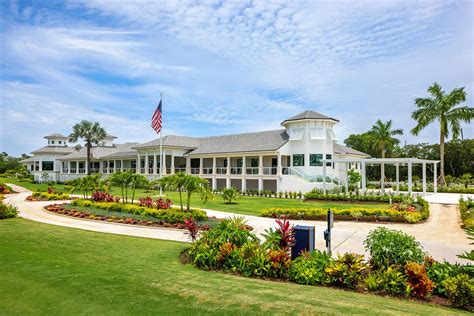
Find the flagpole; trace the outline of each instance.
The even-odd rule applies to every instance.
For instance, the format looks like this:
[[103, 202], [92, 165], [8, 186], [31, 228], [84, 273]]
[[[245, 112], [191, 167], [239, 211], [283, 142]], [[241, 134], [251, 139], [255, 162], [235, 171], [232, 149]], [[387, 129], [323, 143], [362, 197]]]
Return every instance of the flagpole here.
[[[162, 127], [161, 125], [160, 132], [160, 179], [162, 178], [163, 170], [163, 161], [165, 161], [163, 158], [163, 147], [162, 149], [163, 141], [162, 133], [163, 127], [163, 109], [162, 107], [161, 113]], [[161, 106], [163, 106], [162, 101], [163, 97], [163, 93], [160, 93], [160, 100]], [[160, 184], [160, 196], [162, 196], [162, 187]]]

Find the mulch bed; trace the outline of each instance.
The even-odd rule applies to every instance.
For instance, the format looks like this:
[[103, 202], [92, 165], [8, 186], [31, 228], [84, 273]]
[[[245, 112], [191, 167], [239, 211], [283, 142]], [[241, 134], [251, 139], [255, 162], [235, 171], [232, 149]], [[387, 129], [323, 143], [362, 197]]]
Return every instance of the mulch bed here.
[[[69, 210], [65, 208], [63, 204], [54, 204], [43, 207], [45, 210], [49, 212], [71, 217], [79, 218], [88, 220], [92, 220], [104, 222], [116, 223], [133, 225], [138, 226], [154, 227], [167, 228], [182, 229], [186, 229], [185, 225], [181, 223], [174, 223], [174, 224], [162, 221], [163, 220], [152, 221], [138, 220], [130, 218], [118, 218], [107, 216], [103, 216], [95, 215], [91, 213], [83, 211], [73, 209]], [[210, 226], [206, 224], [199, 227], [200, 230], [209, 230]], [[213, 217], [209, 217], [209, 219], [218, 219]]]

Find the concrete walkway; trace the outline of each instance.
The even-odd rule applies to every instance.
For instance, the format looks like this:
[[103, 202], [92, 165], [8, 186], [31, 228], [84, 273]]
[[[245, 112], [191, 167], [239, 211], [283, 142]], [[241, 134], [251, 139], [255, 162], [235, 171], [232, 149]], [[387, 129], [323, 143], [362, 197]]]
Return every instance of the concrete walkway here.
[[[333, 253], [355, 252], [360, 253], [366, 253], [362, 243], [370, 231], [380, 226], [400, 230], [415, 237], [434, 259], [465, 263], [468, 261], [457, 258], [457, 255], [472, 249], [466, 234], [460, 227], [461, 223], [458, 207], [453, 204], [446, 204], [430, 203], [430, 217], [426, 222], [419, 224], [386, 224], [355, 222], [335, 222], [332, 232]], [[50, 201], [42, 202], [34, 202], [24, 200], [32, 192], [16, 185], [8, 184], [19, 193], [7, 196], [4, 201], [17, 206], [21, 217], [39, 222], [56, 225], [100, 232], [177, 241], [189, 241], [183, 230], [142, 227], [77, 219], [48, 213], [43, 210], [44, 206], [54, 203]], [[265, 230], [276, 225], [274, 219], [244, 215], [249, 224], [254, 228], [256, 234], [260, 237]], [[316, 245], [318, 249], [324, 250], [323, 232], [326, 228], [326, 222], [320, 221], [311, 221], [291, 220], [294, 225], [310, 225], [316, 227]], [[223, 218], [242, 215], [210, 210], [205, 210], [209, 216], [214, 216], [218, 218]], [[67, 201], [57, 201], [58, 204]]]

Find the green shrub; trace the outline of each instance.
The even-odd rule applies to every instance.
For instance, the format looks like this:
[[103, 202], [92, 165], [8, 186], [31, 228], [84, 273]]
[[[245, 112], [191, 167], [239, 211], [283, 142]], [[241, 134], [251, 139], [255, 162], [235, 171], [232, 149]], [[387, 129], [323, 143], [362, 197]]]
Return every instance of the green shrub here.
[[2, 202], [0, 197], [0, 219], [4, 219], [13, 218], [18, 216], [18, 210], [15, 206], [11, 205], [7, 205]]
[[238, 190], [232, 187], [233, 188], [225, 188], [222, 195], [223, 199], [229, 204], [236, 203], [232, 201], [236, 201], [239, 197], [239, 193]]
[[316, 250], [308, 254], [307, 252], [303, 254], [293, 261], [289, 273], [289, 278], [295, 282], [301, 284], [310, 285], [321, 284], [325, 283], [326, 275], [325, 269], [331, 261], [331, 257], [325, 252], [323, 252]]
[[426, 268], [429, 278], [435, 282], [436, 286], [432, 293], [441, 296], [446, 296], [446, 291], [444, 286], [446, 279], [453, 277], [462, 273], [465, 269], [459, 264], [452, 264], [448, 262], [435, 262], [431, 263], [427, 263]]
[[124, 204], [117, 202], [94, 202], [90, 200], [83, 199], [79, 199], [72, 201], [71, 205], [77, 205], [75, 206], [96, 208], [106, 210], [111, 212], [126, 213], [147, 216], [173, 224], [178, 223], [184, 223], [184, 219], [192, 216], [194, 219], [199, 221], [208, 219], [205, 211], [194, 209], [184, 212], [177, 209], [157, 209], [145, 207], [134, 204]]
[[409, 262], [413, 262], [422, 263], [426, 254], [423, 250], [419, 242], [416, 241], [414, 237], [408, 235], [400, 231], [390, 230], [384, 227], [379, 227], [372, 231], [371, 231], [364, 242], [365, 248], [370, 253], [372, 266], [379, 268], [386, 268], [392, 265], [403, 266]]
[[474, 227], [474, 202], [471, 198], [467, 198], [465, 201], [462, 196], [459, 201], [459, 206], [461, 218], [463, 222], [463, 227], [468, 228]]
[[364, 256], [351, 253], [346, 253], [343, 255], [339, 255], [335, 261], [331, 261], [325, 270], [328, 278], [329, 283], [341, 286], [345, 286], [351, 288], [355, 288], [362, 279], [363, 277], [363, 273], [369, 268], [367, 263], [364, 260]]
[[367, 194], [333, 194], [325, 193], [317, 189], [307, 193], [304, 195], [305, 199], [325, 200], [334, 201], [347, 201], [360, 202], [360, 201], [367, 202], [376, 202], [389, 203], [390, 201], [395, 202], [401, 202], [406, 198], [401, 195], [389, 195]]
[[445, 280], [444, 285], [446, 290], [446, 294], [451, 303], [455, 306], [464, 308], [469, 309], [473, 309], [474, 299], [474, 280], [466, 274], [459, 274], [459, 275], [451, 277]]
[[398, 296], [408, 296], [410, 293], [410, 287], [406, 281], [406, 278], [403, 272], [402, 272], [392, 265], [387, 268], [382, 270], [378, 270], [371, 273], [366, 277], [365, 282], [366, 286], [369, 291], [380, 292], [391, 295]]
[[38, 192], [33, 192], [32, 196], [34, 198], [46, 201], [68, 200], [70, 199], [70, 195], [66, 193], [58, 193]]
[[[381, 209], [368, 209], [360, 207], [340, 209], [334, 208], [334, 220], [356, 220], [375, 221], [380, 220], [398, 222], [405, 222], [414, 223], [425, 220], [429, 217], [429, 204], [424, 200], [420, 198], [414, 204], [418, 210], [414, 211], [399, 211], [391, 208]], [[323, 208], [307, 207], [301, 207], [297, 208], [273, 208], [263, 209], [260, 214], [262, 217], [271, 217], [275, 218], [280, 217], [284, 217], [290, 219], [321, 220], [325, 220], [327, 216], [327, 209]]]

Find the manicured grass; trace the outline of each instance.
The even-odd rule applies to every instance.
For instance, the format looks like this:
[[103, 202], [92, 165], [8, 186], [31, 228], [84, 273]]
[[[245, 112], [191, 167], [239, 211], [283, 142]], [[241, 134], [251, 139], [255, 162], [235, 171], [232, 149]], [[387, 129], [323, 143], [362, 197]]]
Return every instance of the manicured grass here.
[[0, 220], [0, 302], [0, 314], [43, 314], [53, 315], [88, 314], [92, 315], [107, 314], [263, 314], [339, 314], [343, 313], [358, 314], [422, 314], [427, 315], [462, 314], [462, 311], [432, 305], [320, 287], [304, 286], [288, 283], [273, 282], [199, 270], [190, 265], [181, 265], [177, 256], [187, 246], [182, 243], [91, 232], [38, 223], [22, 219]]
[[[362, 203], [353, 204], [329, 201], [313, 202], [304, 202], [294, 199], [287, 199], [244, 196], [240, 197], [235, 204], [226, 204], [221, 195], [216, 193], [214, 199], [204, 203], [200, 198], [200, 194], [193, 194], [191, 201], [191, 207], [205, 208], [219, 211], [250, 215], [259, 216], [262, 209], [268, 208], [279, 207], [286, 208], [307, 206], [309, 207], [332, 208], [344, 209], [351, 208], [358, 208], [362, 207], [370, 209], [386, 209], [391, 207], [387, 204], [370, 203], [360, 204]], [[24, 187], [30, 190], [35, 191], [41, 190], [46, 191], [48, 186], [44, 184], [34, 184], [25, 182], [21, 182], [17, 179], [11, 178], [0, 178], [0, 182], [13, 183]], [[154, 191], [136, 190], [136, 199], [149, 195], [155, 197], [159, 195], [159, 191]], [[168, 198], [172, 200], [174, 204], [179, 205], [179, 196], [177, 192], [165, 192]], [[69, 192], [67, 188], [63, 185], [55, 185], [54, 189], [59, 192]], [[120, 197], [120, 188], [112, 187], [109, 192]], [[185, 194], [183, 194], [183, 202], [185, 205]], [[74, 192], [77, 194], [81, 194], [81, 192]]]
[[[9, 183], [18, 185], [32, 191], [47, 191], [49, 186], [48, 184], [37, 184], [29, 182], [30, 181], [26, 179], [20, 180], [22, 179], [0, 177], [0, 183]], [[56, 184], [55, 183], [54, 188], [57, 192], [64, 192], [69, 193], [69, 190], [65, 185], [61, 184]]]

